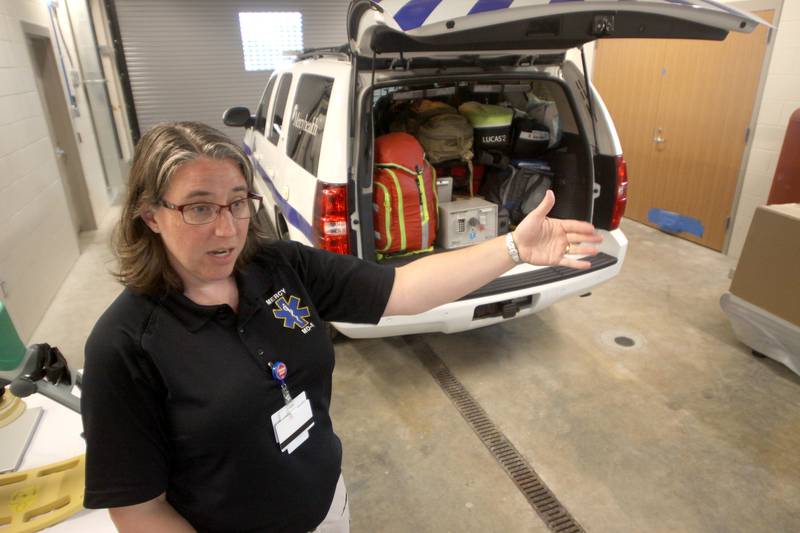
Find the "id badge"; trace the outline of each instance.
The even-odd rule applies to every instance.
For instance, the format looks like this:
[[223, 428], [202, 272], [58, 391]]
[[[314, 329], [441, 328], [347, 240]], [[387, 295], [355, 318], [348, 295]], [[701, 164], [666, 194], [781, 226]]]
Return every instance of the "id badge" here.
[[309, 431], [314, 425], [313, 417], [310, 403], [304, 391], [272, 415], [271, 419], [277, 443], [282, 451], [290, 454], [309, 438]]

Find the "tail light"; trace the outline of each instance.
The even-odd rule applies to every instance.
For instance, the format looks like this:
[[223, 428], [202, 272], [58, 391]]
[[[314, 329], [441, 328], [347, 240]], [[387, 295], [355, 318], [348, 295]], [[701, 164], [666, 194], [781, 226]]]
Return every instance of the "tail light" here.
[[616, 229], [619, 225], [624, 214], [627, 202], [627, 192], [628, 182], [627, 165], [622, 155], [615, 157], [616, 180], [615, 197], [610, 229]]
[[347, 193], [345, 185], [335, 185], [318, 182], [316, 194], [313, 224], [316, 244], [322, 249], [341, 254], [350, 254], [349, 235], [347, 219], [348, 214], [347, 205]]

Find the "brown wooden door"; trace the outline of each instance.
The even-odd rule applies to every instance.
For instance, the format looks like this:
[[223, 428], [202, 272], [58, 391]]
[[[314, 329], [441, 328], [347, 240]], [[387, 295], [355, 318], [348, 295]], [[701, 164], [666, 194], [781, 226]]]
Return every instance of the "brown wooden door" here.
[[[761, 25], [751, 34], [731, 33], [724, 42], [656, 39], [611, 39], [599, 41], [595, 55], [594, 82], [609, 109], [619, 134], [630, 177], [626, 216], [643, 223], [653, 225], [646, 219], [650, 208], [659, 208], [698, 219], [705, 229], [702, 238], [683, 232], [680, 236], [717, 250], [723, 247], [746, 140], [746, 130], [751, 118], [767, 43], [767, 28]], [[755, 13], [770, 22], [775, 12], [771, 10]]]

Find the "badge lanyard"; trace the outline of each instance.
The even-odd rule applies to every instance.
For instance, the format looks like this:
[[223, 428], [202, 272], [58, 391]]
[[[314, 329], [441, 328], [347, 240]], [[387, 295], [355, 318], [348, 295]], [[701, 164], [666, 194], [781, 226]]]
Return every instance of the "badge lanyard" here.
[[289, 404], [292, 400], [292, 399], [285, 381], [288, 370], [286, 364], [280, 361], [276, 361], [275, 363], [269, 362], [267, 363], [271, 370], [273, 378], [279, 383], [285, 404]]
[[271, 371], [273, 379], [279, 383], [285, 405], [271, 416], [272, 423], [277, 443], [281, 451], [290, 454], [309, 438], [309, 431], [314, 425], [313, 415], [310, 403], [306, 396], [305, 391], [301, 392], [296, 398], [292, 398], [285, 381], [288, 371], [286, 364], [280, 361], [267, 363]]

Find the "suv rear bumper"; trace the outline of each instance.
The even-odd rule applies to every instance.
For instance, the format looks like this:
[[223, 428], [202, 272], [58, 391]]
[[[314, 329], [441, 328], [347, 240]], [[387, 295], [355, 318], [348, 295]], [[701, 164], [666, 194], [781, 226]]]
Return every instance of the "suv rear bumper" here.
[[[437, 307], [422, 314], [385, 317], [376, 325], [368, 325], [337, 322], [333, 324], [340, 332], [351, 338], [374, 338], [431, 332], [453, 333], [482, 327], [533, 314], [567, 297], [582, 294], [613, 278], [619, 273], [627, 250], [628, 242], [621, 230], [617, 229], [609, 232], [601, 231], [604, 236], [600, 254], [591, 260], [593, 265], [589, 270], [581, 271], [560, 267], [533, 267], [529, 265], [520, 265], [490, 283], [457, 301]], [[508, 310], [507, 317], [490, 311], [504, 307]], [[508, 315], [516, 309], [513, 317]]]

